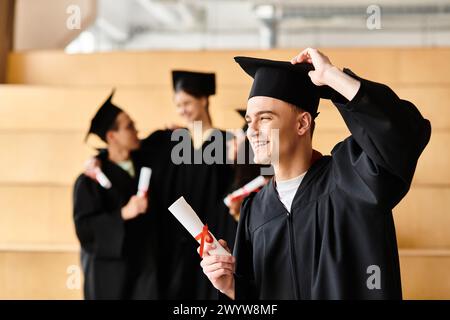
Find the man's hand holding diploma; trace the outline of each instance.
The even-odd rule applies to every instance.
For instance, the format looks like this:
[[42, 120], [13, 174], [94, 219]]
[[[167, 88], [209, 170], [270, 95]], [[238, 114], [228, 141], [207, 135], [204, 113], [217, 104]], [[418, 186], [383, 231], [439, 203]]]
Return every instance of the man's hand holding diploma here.
[[205, 248], [207, 244], [213, 244], [215, 245], [214, 249], [210, 248], [211, 253], [228, 256], [230, 253], [229, 251], [225, 250], [213, 235], [208, 229], [207, 225], [204, 225], [198, 216], [189, 204], [185, 201], [184, 197], [181, 197], [171, 205], [168, 209], [175, 217], [194, 238], [199, 242], [201, 246], [200, 254], [203, 258], [203, 248]]
[[[235, 283], [234, 279], [235, 259], [232, 255], [213, 255], [209, 252], [217, 247], [213, 244], [206, 244], [203, 251], [203, 258], [200, 264], [204, 272], [215, 288], [230, 298], [234, 300], [235, 296]], [[227, 245], [226, 241], [221, 239], [219, 242], [221, 246], [230, 253], [231, 252]]]
[[121, 209], [121, 215], [124, 220], [129, 220], [135, 218], [139, 215], [145, 213], [147, 210], [148, 202], [146, 197], [139, 196], [135, 195], [133, 195], [130, 199], [128, 203]]
[[208, 227], [201, 220], [189, 204], [181, 197], [170, 206], [169, 210], [175, 217], [195, 239], [199, 242], [200, 246], [198, 252], [202, 258], [201, 266], [204, 272], [212, 283], [214, 287], [234, 300], [234, 271], [235, 259], [231, 254], [231, 252], [224, 240], [218, 240], [208, 231]]

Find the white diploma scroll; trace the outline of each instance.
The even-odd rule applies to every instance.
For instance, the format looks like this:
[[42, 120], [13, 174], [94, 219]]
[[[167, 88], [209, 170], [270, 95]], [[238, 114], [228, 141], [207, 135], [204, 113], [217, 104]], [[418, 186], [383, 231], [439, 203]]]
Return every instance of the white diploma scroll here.
[[138, 186], [138, 191], [137, 195], [141, 197], [146, 196], [148, 191], [152, 172], [151, 168], [146, 167], [142, 167], [140, 173], [139, 181]]
[[110, 181], [107, 176], [103, 173], [99, 167], [96, 167], [95, 170], [95, 176], [97, 181], [102, 187], [106, 189], [110, 189], [112, 186], [111, 182]]
[[258, 176], [258, 177], [254, 179], [242, 187], [235, 191], [229, 195], [224, 199], [224, 203], [228, 206], [230, 206], [231, 202], [238, 199], [243, 198], [247, 196], [251, 193], [264, 186], [266, 182], [264, 177], [262, 176]]
[[[201, 244], [202, 240], [201, 241], [202, 235], [204, 240], [204, 244], [214, 244], [216, 248], [208, 252], [212, 255], [230, 255], [230, 253], [224, 249], [213, 235], [208, 231], [206, 226], [202, 222], [198, 216], [189, 204], [185, 201], [184, 197], [181, 197], [171, 205], [168, 209], [175, 217], [194, 238]], [[207, 234], [205, 234], [205, 229], [206, 227]]]

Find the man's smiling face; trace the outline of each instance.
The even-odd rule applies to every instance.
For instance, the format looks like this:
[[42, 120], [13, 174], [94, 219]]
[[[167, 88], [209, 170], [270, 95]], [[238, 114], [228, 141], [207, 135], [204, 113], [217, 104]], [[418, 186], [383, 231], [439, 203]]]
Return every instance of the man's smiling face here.
[[247, 135], [255, 155], [254, 162], [260, 164], [268, 164], [276, 161], [277, 153], [280, 158], [288, 155], [292, 144], [297, 136], [296, 129], [296, 116], [291, 105], [278, 99], [262, 96], [256, 96], [248, 99], [246, 118], [249, 127], [247, 131]]

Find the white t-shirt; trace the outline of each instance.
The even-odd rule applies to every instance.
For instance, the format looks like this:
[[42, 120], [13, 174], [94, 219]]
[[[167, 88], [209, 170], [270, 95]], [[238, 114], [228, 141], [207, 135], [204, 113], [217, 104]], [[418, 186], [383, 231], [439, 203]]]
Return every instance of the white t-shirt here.
[[133, 163], [131, 160], [125, 160], [127, 161], [123, 161], [116, 164], [121, 167], [121, 168], [127, 172], [128, 172], [131, 177], [135, 177], [135, 171]]
[[280, 181], [276, 181], [276, 186], [278, 193], [280, 201], [282, 202], [288, 211], [289, 212], [291, 212], [291, 208], [293, 200], [298, 189], [303, 179], [307, 172], [307, 171], [305, 172], [299, 176], [288, 180]]

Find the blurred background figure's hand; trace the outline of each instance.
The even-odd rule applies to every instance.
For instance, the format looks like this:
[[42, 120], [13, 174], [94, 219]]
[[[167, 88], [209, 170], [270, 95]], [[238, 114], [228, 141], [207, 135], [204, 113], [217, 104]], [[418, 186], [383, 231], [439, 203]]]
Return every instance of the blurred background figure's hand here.
[[245, 198], [238, 198], [231, 200], [228, 206], [229, 210], [229, 212], [235, 220], [235, 221], [239, 221], [240, 213], [240, 208], [244, 199]]
[[95, 157], [92, 157], [85, 162], [84, 167], [84, 175], [85, 175], [94, 180], [96, 180], [96, 170], [100, 168], [101, 168], [101, 161]]
[[121, 213], [124, 220], [129, 220], [137, 217], [138, 215], [143, 214], [147, 211], [148, 202], [146, 197], [141, 197], [136, 195], [131, 197], [128, 203], [122, 209]]

